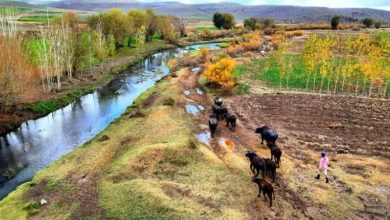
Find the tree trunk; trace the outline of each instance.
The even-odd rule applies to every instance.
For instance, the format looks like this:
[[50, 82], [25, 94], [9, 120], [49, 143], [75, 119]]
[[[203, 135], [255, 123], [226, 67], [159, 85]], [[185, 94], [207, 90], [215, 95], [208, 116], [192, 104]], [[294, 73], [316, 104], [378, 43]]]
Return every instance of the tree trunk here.
[[337, 88], [337, 86], [339, 78], [338, 74], [337, 74], [334, 88], [334, 94], [336, 94]]
[[310, 77], [310, 75], [307, 76], [306, 86], [306, 90], [308, 90], [309, 83]]
[[384, 90], [383, 97], [386, 98], [387, 94], [387, 92], [388, 82], [386, 82]]
[[355, 93], [358, 94], [358, 89], [359, 83], [357, 81], [356, 84]]
[[322, 92], [323, 86], [324, 78], [322, 75], [321, 79], [320, 92], [321, 94]]
[[364, 79], [363, 88], [362, 95], [364, 96], [366, 85], [366, 79]]
[[370, 83], [369, 93], [369, 97], [371, 97], [372, 93], [373, 83], [373, 78]]

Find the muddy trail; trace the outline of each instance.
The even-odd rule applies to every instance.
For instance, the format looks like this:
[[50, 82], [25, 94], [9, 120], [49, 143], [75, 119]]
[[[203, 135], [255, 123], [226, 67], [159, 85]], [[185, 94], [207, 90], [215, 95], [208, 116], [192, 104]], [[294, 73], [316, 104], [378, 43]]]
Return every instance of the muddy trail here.
[[[200, 111], [194, 115], [187, 111], [192, 118], [193, 123], [198, 127], [199, 133], [195, 134], [199, 140], [209, 147], [225, 164], [227, 167], [231, 166], [234, 173], [233, 165], [229, 164], [231, 162], [229, 154], [233, 152], [237, 158], [237, 156], [247, 160], [244, 153], [248, 150], [267, 152], [266, 147], [259, 145], [259, 139], [253, 131], [243, 126], [242, 121], [238, 121], [237, 128], [233, 131], [226, 127], [226, 122], [222, 120], [219, 121], [218, 127], [215, 138], [210, 138], [208, 123], [208, 119], [212, 112], [211, 107], [214, 97], [205, 93], [198, 82], [199, 74], [192, 72], [189, 69], [184, 77], [184, 80], [178, 81], [179, 89], [183, 90], [183, 95], [188, 104], [196, 106], [204, 106], [206, 110]], [[248, 185], [244, 186], [236, 186], [239, 187], [248, 187], [248, 195], [240, 195], [247, 197], [247, 214], [253, 219], [265, 219], [269, 218], [274, 219], [289, 217], [291, 219], [297, 219], [310, 218], [305, 209], [305, 204], [294, 192], [287, 188], [287, 182], [283, 180], [281, 176], [277, 176], [277, 180], [275, 185], [277, 192], [278, 201], [274, 201], [277, 205], [268, 208], [269, 200], [265, 201], [263, 197], [259, 198], [250, 195], [258, 192], [257, 185], [251, 183], [251, 179], [248, 177]], [[225, 140], [230, 140], [234, 143], [234, 147], [230, 149], [223, 146]], [[250, 170], [248, 160], [248, 174], [252, 175]], [[267, 179], [270, 183], [272, 180], [267, 177]], [[236, 175], [241, 176], [241, 173], [236, 173]], [[182, 108], [185, 108], [184, 103]]]
[[[388, 204], [390, 196], [390, 186], [385, 180], [389, 178], [388, 165], [389, 160], [390, 101], [338, 96], [325, 96], [301, 94], [284, 94], [276, 93], [272, 94], [224, 97], [225, 104], [231, 113], [235, 114], [238, 118], [237, 127], [234, 132], [227, 128], [225, 121], [220, 121], [217, 130], [215, 139], [211, 139], [207, 122], [212, 111], [211, 107], [214, 96], [196, 93], [201, 87], [198, 83], [199, 75], [188, 70], [185, 80], [180, 81], [179, 85], [187, 102], [191, 104], [204, 106], [206, 109], [192, 116], [192, 120], [199, 130], [197, 134], [199, 139], [211, 149], [223, 160], [229, 152], [220, 143], [227, 139], [232, 141], [235, 145], [231, 150], [235, 155], [245, 159], [245, 150], [254, 150], [264, 157], [270, 157], [270, 153], [266, 146], [260, 144], [260, 139], [254, 132], [255, 128], [262, 124], [266, 124], [277, 130], [280, 135], [278, 142], [283, 149], [282, 166], [278, 169], [276, 181], [274, 185], [277, 195], [274, 207], [269, 208], [263, 198], [248, 198], [248, 214], [254, 219], [279, 218], [300, 219], [304, 218], [311, 219], [338, 219], [342, 218], [365, 219], [385, 219], [390, 217], [388, 210]], [[313, 178], [317, 171], [318, 152], [328, 150], [331, 160], [331, 184], [326, 184], [322, 181], [317, 181]], [[257, 186], [253, 185], [246, 190], [257, 191]], [[227, 167], [229, 161], [225, 159]], [[378, 181], [378, 176], [383, 175]]]

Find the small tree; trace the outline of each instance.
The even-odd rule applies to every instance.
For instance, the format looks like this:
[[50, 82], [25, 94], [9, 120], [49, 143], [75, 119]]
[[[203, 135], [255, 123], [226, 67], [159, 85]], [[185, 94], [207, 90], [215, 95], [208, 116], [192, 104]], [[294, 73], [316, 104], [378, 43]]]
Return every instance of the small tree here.
[[222, 14], [217, 12], [217, 13], [214, 14], [213, 19], [214, 26], [218, 28], [219, 29], [221, 29], [223, 25], [224, 21], [223, 20], [223, 16]]
[[225, 58], [212, 65], [212, 63], [208, 64], [204, 72], [205, 77], [209, 82], [214, 83], [224, 88], [232, 88], [234, 87], [236, 83], [232, 75], [232, 72], [235, 66], [235, 63], [233, 59], [229, 58]]
[[374, 25], [376, 29], [379, 29], [381, 27], [382, 23], [381, 21], [376, 21]]
[[256, 29], [256, 25], [257, 21], [256, 18], [252, 17], [250, 18], [249, 18], [245, 20], [244, 21], [244, 27], [249, 29], [254, 30]]
[[234, 16], [232, 14], [226, 13], [224, 14], [223, 15], [223, 25], [222, 25], [224, 29], [229, 30], [227, 29], [232, 29], [234, 26]]
[[260, 29], [271, 28], [275, 26], [275, 20], [272, 18], [259, 18], [255, 19], [258, 21], [256, 23], [257, 25]]
[[333, 16], [331, 20], [331, 25], [333, 30], [337, 30], [338, 26], [340, 23], [340, 17], [338, 16]]
[[109, 56], [111, 56], [115, 55], [116, 51], [115, 44], [115, 40], [113, 35], [111, 34], [109, 34], [107, 38], [107, 48]]
[[362, 23], [368, 28], [372, 26], [374, 22], [372, 18], [366, 18], [364, 19], [363, 19]]

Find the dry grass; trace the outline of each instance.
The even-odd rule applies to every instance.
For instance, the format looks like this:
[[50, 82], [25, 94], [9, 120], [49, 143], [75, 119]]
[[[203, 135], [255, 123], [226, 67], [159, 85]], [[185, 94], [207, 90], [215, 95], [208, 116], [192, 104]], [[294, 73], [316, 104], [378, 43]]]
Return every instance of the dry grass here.
[[[239, 219], [249, 218], [246, 211], [248, 200], [244, 195], [255, 197], [254, 190], [248, 193], [247, 189], [252, 186], [249, 175], [245, 170], [246, 162], [232, 153], [227, 153], [225, 157], [221, 159], [205, 146], [197, 143], [194, 149], [192, 136], [193, 128], [190, 120], [181, 108], [181, 104], [174, 106], [165, 106], [160, 102], [142, 110], [146, 117], [129, 119], [126, 114], [111, 125], [97, 137], [38, 173], [32, 182], [24, 185], [0, 203], [0, 210], [3, 219], [25, 219], [29, 211], [22, 208], [27, 204], [36, 202], [45, 197], [49, 202], [48, 206], [38, 207], [31, 206], [30, 214], [36, 212], [35, 219], [52, 219], [67, 216], [71, 218], [99, 218], [103, 217], [100, 209], [104, 210], [104, 216], [121, 219], [151, 218], [156, 219], [197, 219], [201, 218], [216, 219]], [[181, 101], [177, 96], [181, 93], [171, 81], [160, 82], [156, 87], [142, 95], [135, 103], [140, 104], [153, 94], [165, 98], [169, 97]], [[110, 138], [105, 141], [98, 141], [102, 135], [106, 135]], [[89, 210], [97, 210], [93, 215]]]

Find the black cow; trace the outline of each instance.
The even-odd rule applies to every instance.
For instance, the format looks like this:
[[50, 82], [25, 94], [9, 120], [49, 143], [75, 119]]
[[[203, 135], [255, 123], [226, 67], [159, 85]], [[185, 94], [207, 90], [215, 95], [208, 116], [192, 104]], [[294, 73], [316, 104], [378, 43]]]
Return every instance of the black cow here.
[[209, 127], [212, 139], [213, 138], [214, 138], [216, 130], [218, 125], [218, 121], [215, 115], [212, 115], [209, 119]]
[[[250, 168], [253, 174], [257, 177], [259, 175], [260, 169], [262, 172], [262, 177], [264, 178], [266, 171], [266, 165], [264, 159], [256, 154], [256, 153], [249, 151], [248, 150], [245, 156], [249, 158], [250, 162]], [[255, 170], [256, 170], [256, 174], [255, 175]]]
[[277, 165], [276, 164], [272, 159], [265, 158], [265, 160], [264, 158], [266, 166], [267, 172], [268, 173], [269, 173], [273, 181], [274, 182], [275, 182], [276, 174]]
[[228, 113], [228, 111], [226, 107], [221, 106], [214, 104], [212, 107], [213, 114], [216, 116], [217, 120], [221, 120], [219, 119], [223, 118], [223, 115]]
[[[260, 178], [254, 177], [253, 176], [252, 182], [258, 184], [259, 190], [258, 198], [259, 197], [260, 197], [262, 191], [265, 199], [266, 199], [265, 194], [267, 194], [269, 199], [270, 199], [270, 207], [272, 207], [272, 199], [274, 198], [275, 200], [275, 196], [274, 189], [271, 183], [269, 183], [265, 180]], [[273, 198], [272, 197], [273, 195]]]
[[224, 113], [223, 115], [223, 119], [224, 117], [227, 123], [226, 126], [230, 128], [229, 129], [233, 130], [234, 132], [236, 125], [237, 118], [236, 116], [231, 114], [227, 112], [228, 113]]
[[276, 131], [272, 130], [268, 127], [264, 125], [265, 126], [258, 127], [255, 131], [255, 133], [259, 133], [261, 136], [262, 141], [261, 144], [263, 144], [263, 141], [266, 140], [268, 144], [269, 142], [274, 143], [275, 143], [278, 137], [278, 135]]
[[268, 147], [271, 151], [271, 160], [274, 159], [276, 164], [277, 164], [278, 169], [280, 166], [281, 158], [282, 154], [282, 150], [278, 147], [277, 147], [276, 143], [268, 143], [267, 145]]
[[214, 100], [214, 104], [220, 106], [224, 105], [223, 104], [223, 100], [219, 97], [216, 97]]

